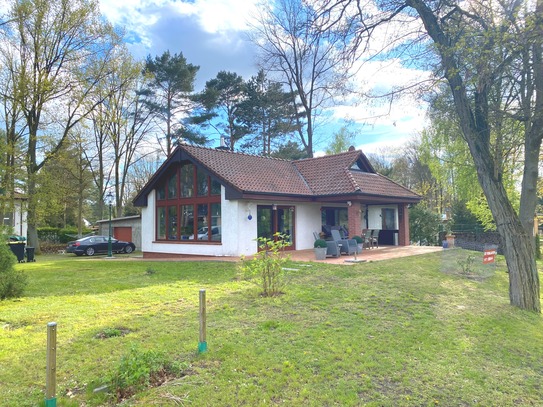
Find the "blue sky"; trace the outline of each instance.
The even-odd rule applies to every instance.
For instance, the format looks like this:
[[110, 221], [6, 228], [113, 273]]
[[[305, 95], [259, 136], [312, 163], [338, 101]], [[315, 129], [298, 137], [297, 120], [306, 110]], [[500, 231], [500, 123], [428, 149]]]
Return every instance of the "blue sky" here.
[[[247, 22], [257, 6], [258, 0], [195, 0], [191, 1], [157, 0], [100, 0], [102, 13], [114, 24], [125, 29], [130, 51], [137, 59], [159, 55], [168, 50], [172, 53], [182, 52], [188, 62], [200, 66], [196, 81], [196, 91], [201, 90], [207, 80], [214, 78], [219, 71], [223, 70], [235, 72], [247, 79], [256, 73], [255, 48], [246, 38]], [[347, 120], [355, 124], [351, 129], [357, 133], [356, 146], [366, 152], [378, 152], [381, 146], [399, 147], [406, 141], [422, 130], [425, 117], [425, 107], [421, 102], [409, 97], [403, 97], [391, 105], [360, 103], [356, 105], [345, 103], [328, 112], [332, 120], [315, 139], [316, 150], [324, 149], [330, 138]], [[364, 65], [360, 72], [360, 82], [366, 90], [387, 89], [421, 77], [425, 72], [406, 68], [397, 60], [376, 60]]]

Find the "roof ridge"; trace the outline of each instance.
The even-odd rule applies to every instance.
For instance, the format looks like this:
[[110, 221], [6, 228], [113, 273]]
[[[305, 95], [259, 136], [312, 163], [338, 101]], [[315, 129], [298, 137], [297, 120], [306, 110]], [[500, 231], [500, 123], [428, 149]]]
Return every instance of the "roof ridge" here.
[[362, 153], [362, 150], [351, 150], [353, 151], [348, 151], [344, 152], [316, 157], [302, 158], [303, 159], [294, 160], [292, 161], [298, 162], [303, 161], [307, 161], [321, 159], [325, 158], [338, 156], [342, 155], [351, 154], [355, 153], [358, 154]]
[[360, 187], [354, 178], [349, 168], [344, 169], [344, 170], [349, 180], [355, 191], [360, 191], [361, 189]]
[[293, 162], [293, 160], [289, 160], [277, 157], [265, 156], [264, 155], [252, 154], [244, 152], [237, 151], [233, 151], [229, 149], [220, 149], [215, 147], [211, 147], [195, 145], [190, 144], [186, 143], [179, 143], [183, 146], [207, 150], [215, 152], [221, 152], [239, 155], [250, 157], [262, 158], [267, 159], [279, 161]]
[[308, 182], [306, 178], [302, 173], [296, 164], [296, 161], [300, 161], [298, 160], [292, 160], [293, 161], [290, 161], [291, 166], [292, 166], [300, 178], [310, 191], [314, 194], [317, 194]]

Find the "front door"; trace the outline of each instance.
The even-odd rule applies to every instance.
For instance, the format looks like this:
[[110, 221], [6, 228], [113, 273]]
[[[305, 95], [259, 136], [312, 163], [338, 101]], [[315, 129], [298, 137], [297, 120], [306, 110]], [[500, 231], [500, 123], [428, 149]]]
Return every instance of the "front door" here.
[[257, 236], [269, 239], [274, 239], [274, 234], [278, 232], [288, 237], [286, 239], [292, 244], [285, 249], [288, 250], [294, 250], [294, 224], [295, 208], [286, 206], [275, 206], [257, 205]]

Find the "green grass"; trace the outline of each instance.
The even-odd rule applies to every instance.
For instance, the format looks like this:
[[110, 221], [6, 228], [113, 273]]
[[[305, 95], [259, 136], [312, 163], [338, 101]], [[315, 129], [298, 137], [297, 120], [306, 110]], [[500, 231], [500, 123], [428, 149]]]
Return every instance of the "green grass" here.
[[[507, 275], [502, 257], [497, 267], [481, 265], [482, 255], [477, 252], [469, 274], [461, 269], [470, 252], [450, 250], [428, 255], [355, 265], [289, 264], [285, 294], [275, 298], [263, 298], [254, 284], [239, 277], [235, 264], [216, 262], [148, 262], [140, 260], [109, 261], [105, 259], [38, 257], [37, 263], [16, 265], [30, 275], [25, 298], [0, 302], [0, 406], [36, 406], [44, 399], [46, 324], [52, 321], [58, 322], [57, 397], [58, 406], [94, 406], [115, 404], [107, 393], [92, 391], [104, 384], [135, 347], [142, 352], [153, 351], [183, 366], [183, 371], [158, 387], [146, 387], [122, 404], [142, 406], [265, 406], [279, 404], [298, 406], [539, 406], [542, 398], [543, 317], [509, 306]], [[207, 352], [198, 355], [198, 292], [207, 289]]]

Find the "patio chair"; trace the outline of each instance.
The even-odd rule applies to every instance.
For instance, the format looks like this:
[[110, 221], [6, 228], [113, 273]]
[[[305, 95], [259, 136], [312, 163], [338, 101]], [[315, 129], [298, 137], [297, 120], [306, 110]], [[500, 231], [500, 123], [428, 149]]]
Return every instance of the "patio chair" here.
[[343, 226], [338, 229], [339, 231], [340, 236], [342, 240], [348, 240], [350, 246], [355, 245], [356, 245], [356, 253], [359, 254], [361, 253], [363, 248], [363, 243], [360, 247], [355, 239], [349, 239], [347, 231], [347, 229]]
[[379, 248], [379, 243], [378, 241], [380, 229], [374, 229], [372, 230], [371, 231], [371, 236], [372, 246], [377, 246], [375, 247]]
[[[340, 248], [337, 242], [329, 240], [326, 240], [327, 248], [326, 256], [336, 257], [340, 257], [341, 253]], [[313, 232], [313, 233], [315, 240], [319, 239], [321, 238], [317, 232]]]
[[373, 248], [372, 230], [368, 229], [367, 228], [364, 232], [363, 241], [363, 246], [367, 247], [368, 248]]
[[340, 245], [340, 249], [342, 253], [349, 254], [353, 254], [357, 253], [358, 249], [356, 240], [352, 239], [342, 239], [340, 234], [338, 230], [331, 230], [332, 238], [333, 241], [337, 242], [338, 245]]

